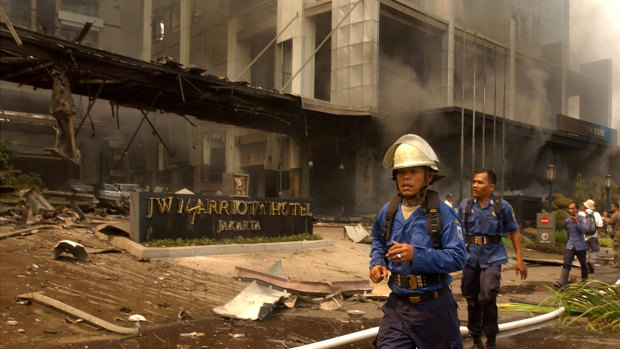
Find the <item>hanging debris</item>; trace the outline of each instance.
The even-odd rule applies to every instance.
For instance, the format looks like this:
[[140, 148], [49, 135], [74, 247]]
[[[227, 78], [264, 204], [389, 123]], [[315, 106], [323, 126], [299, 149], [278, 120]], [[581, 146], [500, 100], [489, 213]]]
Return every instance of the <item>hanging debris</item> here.
[[60, 65], [55, 65], [51, 73], [53, 81], [52, 95], [50, 109], [51, 114], [56, 118], [58, 125], [56, 129], [56, 138], [54, 148], [47, 148], [47, 150], [62, 158], [69, 160], [80, 166], [80, 154], [76, 147], [74, 133], [73, 120], [76, 113], [70, 85], [65, 68]]

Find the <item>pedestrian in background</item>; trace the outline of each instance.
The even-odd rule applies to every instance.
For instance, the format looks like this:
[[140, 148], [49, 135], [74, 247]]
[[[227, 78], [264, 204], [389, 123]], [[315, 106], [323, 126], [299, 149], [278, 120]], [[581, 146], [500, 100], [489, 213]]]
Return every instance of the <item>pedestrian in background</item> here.
[[582, 280], [586, 280], [588, 277], [588, 267], [586, 261], [586, 242], [584, 238], [586, 227], [583, 216], [577, 214], [577, 202], [570, 202], [567, 209], [569, 216], [565, 221], [565, 228], [567, 232], [567, 242], [565, 248], [564, 258], [560, 281], [558, 286], [561, 287], [567, 284], [574, 257], [577, 256], [581, 267], [581, 276]]
[[[389, 148], [383, 159], [383, 167], [392, 170], [392, 177], [396, 182], [398, 193], [391, 202], [383, 206], [373, 226], [373, 237], [370, 254], [370, 279], [377, 284], [389, 276], [388, 285], [392, 291], [382, 309], [384, 314], [374, 344], [378, 348], [463, 348], [456, 302], [450, 288], [452, 277], [448, 274], [462, 269], [465, 262], [465, 244], [457, 217], [453, 210], [441, 202], [437, 193], [428, 190], [428, 186], [441, 178], [437, 174], [439, 161], [433, 150], [425, 140], [416, 135], [409, 134], [401, 137]], [[430, 227], [436, 223], [440, 235], [429, 233]]]
[[[593, 273], [596, 271], [594, 267], [596, 262], [597, 262], [600, 249], [598, 236], [598, 232], [596, 231], [591, 235], [585, 235], [586, 246], [587, 252], [587, 264], [589, 273]], [[595, 211], [595, 203], [591, 198], [582, 203], [581, 211], [579, 213], [580, 216], [585, 218], [588, 214], [592, 214], [595, 220], [595, 224], [597, 229], [603, 227], [603, 220], [600, 214]]]
[[527, 270], [523, 261], [519, 228], [514, 216], [512, 207], [508, 202], [493, 195], [496, 181], [496, 176], [493, 171], [484, 169], [475, 173], [472, 183], [472, 197], [463, 201], [460, 206], [459, 213], [465, 232], [465, 238], [467, 249], [467, 261], [462, 276], [461, 285], [462, 295], [466, 298], [468, 306], [468, 330], [474, 341], [474, 348], [483, 349], [482, 332], [487, 336], [487, 349], [496, 349], [496, 336], [499, 331], [498, 324], [498, 308], [496, 304], [496, 299], [500, 288], [501, 272], [501, 265], [509, 262], [506, 250], [501, 238], [508, 235], [512, 241], [516, 255], [516, 272], [524, 280], [527, 276]]
[[608, 219], [606, 211], [605, 216], [606, 223], [612, 227], [612, 235], [610, 236], [613, 240], [613, 263], [612, 267], [616, 268], [620, 268], [620, 212], [618, 203], [613, 203], [611, 207], [612, 213]]
[[456, 211], [456, 210], [453, 205], [453, 195], [449, 193], [445, 195], [445, 198], [444, 203], [451, 208]]

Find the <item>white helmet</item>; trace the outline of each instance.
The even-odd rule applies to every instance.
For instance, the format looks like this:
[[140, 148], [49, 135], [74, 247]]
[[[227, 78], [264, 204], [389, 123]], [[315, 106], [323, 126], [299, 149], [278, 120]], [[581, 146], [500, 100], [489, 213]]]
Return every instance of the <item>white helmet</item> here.
[[388, 150], [385, 155], [382, 163], [382, 167], [388, 169], [395, 169], [419, 166], [427, 166], [435, 171], [439, 171], [439, 160], [432, 148], [424, 139], [414, 134], [407, 134], [400, 137]]

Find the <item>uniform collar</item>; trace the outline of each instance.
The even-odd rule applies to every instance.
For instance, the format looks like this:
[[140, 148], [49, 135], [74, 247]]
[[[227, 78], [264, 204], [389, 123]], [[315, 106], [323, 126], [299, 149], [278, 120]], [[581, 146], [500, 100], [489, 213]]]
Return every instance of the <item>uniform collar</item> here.
[[[490, 200], [489, 201], [485, 207], [489, 206], [489, 205], [493, 206], [494, 204], [494, 199], [495, 201], [494, 194], [491, 194]], [[482, 207], [478, 201], [477, 198], [474, 198], [474, 203], [478, 203], [478, 205]]]

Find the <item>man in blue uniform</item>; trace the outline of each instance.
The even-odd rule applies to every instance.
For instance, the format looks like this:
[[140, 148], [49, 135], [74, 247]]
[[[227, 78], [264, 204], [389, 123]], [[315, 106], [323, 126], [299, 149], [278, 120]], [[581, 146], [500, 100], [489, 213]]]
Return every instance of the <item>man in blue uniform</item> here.
[[[387, 152], [383, 161], [383, 167], [392, 170], [393, 178], [396, 182], [399, 196], [382, 208], [373, 226], [373, 238], [370, 256], [370, 279], [377, 284], [387, 278], [390, 270], [388, 285], [392, 291], [383, 308], [384, 313], [375, 342], [376, 348], [462, 348], [456, 302], [450, 289], [451, 277], [448, 273], [461, 270], [465, 262], [465, 245], [456, 213], [438, 199], [437, 194], [433, 192], [435, 200], [429, 199], [427, 186], [441, 178], [437, 174], [439, 161], [433, 150], [424, 139], [416, 135], [408, 134], [398, 139]], [[430, 235], [430, 222], [436, 222], [440, 229], [440, 235]], [[439, 211], [431, 209], [426, 200], [435, 201]], [[388, 225], [391, 229], [388, 237], [384, 230]], [[386, 223], [386, 215], [391, 218]]]
[[496, 174], [490, 170], [480, 170], [475, 175], [472, 182], [472, 198], [464, 200], [460, 206], [459, 212], [465, 233], [465, 238], [467, 249], [467, 260], [462, 276], [461, 285], [462, 295], [466, 298], [468, 305], [468, 330], [474, 341], [473, 348], [482, 349], [482, 332], [487, 336], [487, 349], [496, 349], [496, 335], [498, 331], [498, 309], [495, 301], [500, 288], [501, 270], [501, 265], [508, 262], [507, 252], [501, 241], [502, 237], [509, 236], [512, 241], [516, 255], [516, 274], [520, 273], [522, 279], [527, 278], [527, 271], [521, 254], [521, 242], [518, 225], [515, 220], [512, 208], [508, 202], [493, 195], [496, 181]]
[[565, 249], [563, 267], [559, 286], [561, 287], [567, 284], [570, 271], [575, 255], [577, 256], [581, 267], [581, 276], [584, 280], [588, 278], [588, 266], [586, 262], [586, 256], [587, 248], [584, 235], [586, 231], [586, 226], [584, 222], [584, 218], [578, 214], [577, 204], [575, 202], [571, 202], [568, 206], [569, 217], [566, 218], [565, 223], [568, 238]]

